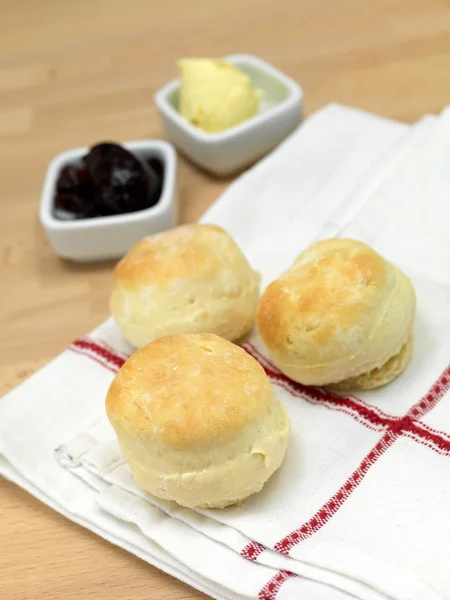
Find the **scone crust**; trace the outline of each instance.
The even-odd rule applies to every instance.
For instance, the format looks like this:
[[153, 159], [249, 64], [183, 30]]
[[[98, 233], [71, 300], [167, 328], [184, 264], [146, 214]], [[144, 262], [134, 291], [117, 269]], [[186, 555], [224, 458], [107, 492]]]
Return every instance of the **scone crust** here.
[[355, 377], [349, 378], [340, 382], [331, 385], [330, 388], [338, 391], [357, 390], [368, 390], [377, 388], [386, 385], [400, 375], [406, 368], [411, 358], [413, 347], [413, 336], [411, 334], [407, 341], [402, 347], [400, 351], [380, 367]]
[[212, 277], [220, 267], [220, 258], [212, 252], [211, 242], [216, 243], [220, 240], [228, 240], [229, 236], [223, 229], [215, 225], [203, 224], [190, 224], [180, 226], [142, 239], [119, 261], [114, 272], [114, 282], [130, 290], [147, 286], [164, 286], [180, 278], [187, 279], [193, 277], [197, 278]]
[[273, 397], [272, 387], [262, 367], [242, 348], [211, 334], [186, 334], [161, 338], [135, 352], [125, 363], [111, 384], [107, 397], [106, 408], [110, 420], [128, 423], [135, 433], [162, 445], [179, 450], [205, 446], [226, 441], [243, 429], [254, 420], [269, 412]]
[[106, 409], [124, 455], [137, 483], [151, 494], [190, 507], [196, 506], [221, 508], [241, 501], [259, 490], [282, 462], [287, 446], [290, 426], [286, 410], [277, 397], [262, 367], [242, 349], [225, 340], [211, 334], [185, 334], [160, 339], [137, 351], [123, 366], [111, 384], [106, 399]]
[[291, 378], [307, 385], [324, 385], [354, 377], [380, 367], [400, 351], [409, 337], [415, 313], [415, 294], [411, 283], [404, 273], [362, 242], [346, 239], [332, 239], [318, 242], [301, 254], [286, 273], [268, 286], [261, 298], [257, 313], [257, 327], [276, 365]]
[[193, 224], [182, 226], [145, 238], [135, 245], [117, 265], [114, 275], [114, 285], [110, 300], [110, 311], [126, 339], [134, 346], [140, 347], [162, 336], [184, 333], [213, 333], [232, 341], [242, 338], [253, 327], [259, 295], [260, 276], [250, 266], [246, 258], [231, 236], [219, 226], [205, 224]]

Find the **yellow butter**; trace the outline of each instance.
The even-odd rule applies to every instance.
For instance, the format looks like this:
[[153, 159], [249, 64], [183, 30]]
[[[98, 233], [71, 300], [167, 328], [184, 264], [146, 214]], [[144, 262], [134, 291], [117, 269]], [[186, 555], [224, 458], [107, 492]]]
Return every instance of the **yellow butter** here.
[[262, 92], [253, 88], [250, 78], [236, 67], [226, 61], [209, 59], [183, 59], [178, 62], [181, 75], [181, 84], [179, 102], [179, 108], [181, 115], [194, 125], [206, 132], [213, 133], [221, 132], [242, 122], [254, 116], [257, 112]]

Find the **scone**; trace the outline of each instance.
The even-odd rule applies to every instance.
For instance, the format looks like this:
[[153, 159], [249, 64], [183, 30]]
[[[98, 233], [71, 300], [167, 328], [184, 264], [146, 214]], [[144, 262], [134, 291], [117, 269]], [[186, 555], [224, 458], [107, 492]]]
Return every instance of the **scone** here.
[[139, 347], [162, 336], [183, 333], [213, 333], [232, 341], [244, 336], [253, 327], [259, 295], [260, 275], [252, 270], [245, 257], [230, 235], [219, 227], [205, 224], [194, 224], [182, 226], [145, 238], [135, 245], [117, 265], [114, 275], [114, 286], [110, 301], [110, 310], [124, 336], [132, 345]]
[[316, 243], [300, 255], [286, 273], [268, 286], [261, 298], [257, 313], [257, 327], [273, 361], [282, 372], [295, 381], [308, 385], [329, 385], [342, 389], [371, 389], [388, 383], [404, 370], [411, 356], [413, 328], [416, 302], [414, 289], [408, 277], [399, 269], [362, 242], [348, 239], [331, 239]]
[[288, 441], [290, 425], [285, 408], [278, 399], [262, 367], [240, 347], [212, 334], [183, 334], [161, 338], [138, 350], [128, 359], [114, 378], [106, 397], [106, 410], [124, 455], [137, 483], [152, 495], [176, 502], [183, 506], [221, 508], [241, 501], [261, 489], [267, 480], [282, 463]]

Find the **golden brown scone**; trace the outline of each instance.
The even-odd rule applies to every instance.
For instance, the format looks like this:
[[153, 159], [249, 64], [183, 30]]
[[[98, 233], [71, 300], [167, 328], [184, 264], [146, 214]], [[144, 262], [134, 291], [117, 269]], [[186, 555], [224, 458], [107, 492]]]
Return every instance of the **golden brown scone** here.
[[193, 224], [181, 226], [146, 238], [135, 245], [117, 265], [114, 275], [114, 286], [110, 301], [110, 310], [125, 338], [133, 345], [139, 347], [162, 336], [190, 332], [200, 332], [213, 333], [232, 341], [244, 336], [253, 326], [259, 295], [260, 275], [252, 270], [245, 257], [230, 235], [219, 227], [205, 224]]
[[389, 382], [405, 369], [411, 354], [413, 325], [416, 301], [413, 286], [406, 275], [362, 242], [346, 239], [331, 239], [316, 243], [300, 255], [288, 271], [279, 279], [271, 283], [262, 295], [257, 313], [257, 325], [261, 336], [274, 362], [282, 372], [292, 379], [306, 385], [323, 385], [338, 384], [341, 389], [357, 388], [370, 389]]
[[106, 397], [106, 411], [117, 435], [120, 446], [138, 484], [150, 493], [160, 498], [171, 500], [188, 507], [210, 507], [221, 508], [239, 502], [259, 490], [282, 462], [289, 437], [289, 420], [284, 407], [278, 399], [262, 367], [241, 348], [217, 336], [209, 334], [183, 334], [159, 339], [140, 349], [127, 360], [113, 380]]

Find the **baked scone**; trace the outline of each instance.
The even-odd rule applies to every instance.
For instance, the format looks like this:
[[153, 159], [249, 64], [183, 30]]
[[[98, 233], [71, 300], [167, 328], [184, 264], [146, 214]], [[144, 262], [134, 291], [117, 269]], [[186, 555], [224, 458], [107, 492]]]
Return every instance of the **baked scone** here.
[[288, 441], [290, 425], [284, 406], [278, 399], [262, 367], [241, 348], [213, 334], [182, 334], [161, 338], [138, 350], [128, 359], [114, 378], [106, 397], [106, 410], [124, 455], [138, 484], [154, 496], [173, 501], [187, 507], [208, 507], [221, 508], [241, 501], [259, 490], [282, 462]]
[[413, 327], [416, 302], [414, 289], [408, 277], [400, 270], [362, 242], [349, 239], [331, 239], [316, 243], [300, 255], [284, 275], [270, 284], [262, 295], [257, 312], [257, 328], [274, 362], [281, 371], [293, 380], [306, 385], [329, 385], [342, 389], [371, 389], [388, 383], [404, 370], [411, 355]]
[[213, 333], [231, 341], [236, 340], [248, 333], [253, 326], [259, 295], [260, 275], [252, 270], [245, 257], [230, 235], [218, 226], [203, 224], [192, 224], [182, 226], [145, 238], [135, 245], [118, 264], [114, 273], [114, 286], [110, 301], [110, 310], [124, 336], [132, 345], [139, 347], [162, 336], [183, 333]]

